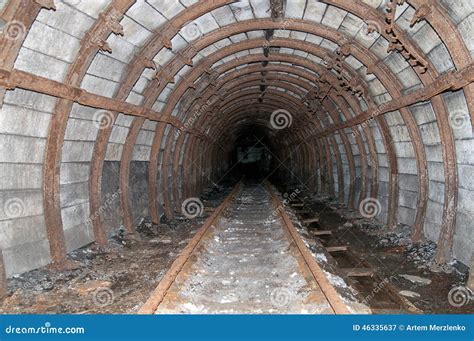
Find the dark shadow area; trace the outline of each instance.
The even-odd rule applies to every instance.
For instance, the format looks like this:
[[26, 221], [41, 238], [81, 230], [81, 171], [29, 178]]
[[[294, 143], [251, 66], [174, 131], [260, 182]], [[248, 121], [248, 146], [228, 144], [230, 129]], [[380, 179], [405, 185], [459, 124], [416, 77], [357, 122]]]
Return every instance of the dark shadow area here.
[[249, 180], [261, 180], [267, 177], [271, 173], [274, 168], [274, 157], [275, 153], [274, 148], [266, 131], [262, 127], [250, 125], [241, 128], [238, 133], [230, 156], [232, 172], [235, 176], [244, 177]]

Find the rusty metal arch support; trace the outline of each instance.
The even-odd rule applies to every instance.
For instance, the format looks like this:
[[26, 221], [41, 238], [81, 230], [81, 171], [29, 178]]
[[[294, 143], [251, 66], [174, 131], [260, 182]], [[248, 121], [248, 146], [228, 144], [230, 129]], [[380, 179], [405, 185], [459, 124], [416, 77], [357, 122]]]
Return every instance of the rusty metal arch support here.
[[[320, 148], [318, 143], [317, 145], [320, 150], [319, 154], [321, 155], [322, 154], [321, 147]], [[338, 150], [335, 154], [337, 157], [339, 154]], [[338, 163], [338, 168], [340, 168], [340, 163]], [[288, 156], [286, 156], [285, 159], [288, 159]], [[245, 108], [241, 109], [244, 110], [245, 110]], [[233, 122], [232, 120], [231, 122]], [[224, 130], [223, 128], [222, 130]], [[332, 166], [331, 164], [330, 166]], [[322, 177], [322, 174], [321, 175]]]
[[[164, 198], [165, 209], [165, 213], [168, 218], [172, 218], [173, 214], [171, 209], [172, 205], [172, 201], [170, 197], [169, 192], [173, 192], [175, 196], [174, 199], [175, 205], [178, 200], [177, 193], [176, 189], [172, 188], [175, 181], [169, 181], [168, 172], [168, 159], [171, 152], [171, 146], [175, 145], [175, 155], [176, 153], [176, 149], [180, 150], [181, 144], [179, 140], [181, 136], [179, 137], [177, 141], [173, 144], [171, 140], [172, 136], [170, 133], [164, 143], [165, 147], [164, 160], [162, 170], [166, 175], [162, 180], [162, 190]], [[279, 95], [286, 98], [291, 101], [291, 98], [287, 95], [283, 93]], [[294, 100], [294, 105], [298, 105], [298, 100]], [[225, 106], [225, 100], [223, 105]], [[175, 165], [173, 168], [177, 167]]]
[[[442, 224], [438, 240], [438, 247], [436, 257], [437, 263], [441, 264], [445, 263], [451, 259], [453, 238], [454, 235], [458, 197], [458, 175], [453, 132], [448, 120], [448, 115], [444, 99], [439, 95], [431, 98], [431, 102], [436, 118], [436, 122], [439, 131], [442, 148], [445, 184]], [[357, 0], [352, 2], [348, 2], [341, 0], [322, 0], [325, 2], [334, 5], [352, 13], [360, 18], [368, 17], [383, 26], [384, 19], [381, 13]], [[432, 64], [428, 60], [427, 63], [428, 72], [421, 74], [415, 67], [414, 69], [421, 81], [426, 86], [433, 82], [439, 76]], [[395, 29], [399, 35], [403, 36], [404, 42], [408, 49], [416, 52], [421, 55], [423, 54], [410, 37], [406, 36], [396, 24]], [[467, 56], [466, 51], [461, 48], [459, 51], [451, 44], [451, 51], [456, 53], [456, 59], [458, 67], [461, 60]], [[449, 41], [446, 27], [449, 27], [449, 20], [444, 25], [445, 28], [440, 30], [445, 41]], [[386, 32], [382, 30], [381, 34], [387, 39], [388, 37]], [[466, 86], [467, 91], [472, 88], [472, 84]], [[438, 20], [437, 27], [443, 27]], [[391, 172], [393, 178], [397, 175]], [[459, 42], [459, 36], [455, 37]], [[465, 46], [463, 43], [458, 46]], [[461, 57], [461, 52], [464, 57]]]
[[[217, 0], [210, 2], [200, 2], [190, 7], [185, 11], [181, 12], [162, 27], [159, 27], [138, 53], [134, 57], [132, 61], [128, 64], [127, 69], [114, 98], [125, 99], [131, 91], [134, 85], [145, 69], [149, 67], [150, 61], [157, 52], [162, 48], [167, 46], [171, 48], [171, 38], [177, 34], [181, 28], [188, 22], [215, 9], [232, 2], [232, 0]], [[103, 171], [103, 165], [109, 139], [113, 127], [113, 123], [99, 131], [94, 148], [89, 179], [90, 187], [89, 191], [90, 195], [90, 212], [92, 217], [96, 211], [98, 216], [91, 221], [95, 225], [94, 229], [98, 231], [103, 231], [102, 218], [100, 212], [102, 187], [101, 182]], [[151, 209], [151, 206], [156, 205], [157, 201], [156, 188], [153, 188], [153, 174], [157, 174], [158, 168], [156, 164], [158, 155], [154, 155], [152, 150], [150, 161], [150, 170], [155, 172], [149, 174], [149, 198], [150, 214], [153, 221], [157, 222], [156, 211]], [[121, 210], [123, 213], [125, 223], [129, 232], [131, 231], [130, 206], [126, 207], [129, 199], [128, 189], [126, 192], [121, 194]], [[121, 178], [126, 180], [128, 172], [126, 159], [121, 158]], [[159, 128], [164, 124], [158, 123], [155, 135], [162, 133]], [[129, 0], [124, 3], [129, 3], [129, 7], [136, 0]], [[113, 115], [114, 121], [118, 113], [114, 112]], [[122, 179], [122, 190], [126, 187]], [[78, 80], [82, 81], [82, 77]]]
[[[351, 180], [349, 184], [349, 207], [353, 208], [355, 203], [354, 200], [354, 183], [353, 179], [355, 176], [355, 169], [353, 156], [352, 149], [345, 134], [341, 134], [341, 139], [343, 143], [343, 146], [345, 150], [346, 157], [348, 161], [349, 169]], [[329, 111], [331, 117], [334, 122], [338, 122], [339, 120], [338, 115], [331, 111]], [[339, 169], [340, 169], [340, 177], [342, 170], [341, 171], [342, 164]], [[332, 140], [333, 145], [336, 143], [335, 140]], [[292, 164], [299, 164], [297, 161]], [[284, 87], [283, 84], [279, 86]], [[339, 156], [338, 161], [341, 160]], [[341, 177], [339, 180], [343, 181]], [[339, 151], [337, 148], [338, 153], [339, 155]]]
[[[49, 237], [51, 248], [52, 260], [59, 267], [63, 267], [66, 257], [64, 235], [59, 198], [59, 192], [61, 155], [68, 118], [74, 102], [60, 98], [56, 104], [49, 130], [46, 145], [43, 176], [44, 210], [46, 225], [50, 229], [54, 229]], [[105, 40], [110, 33], [115, 30], [106, 22], [112, 17], [122, 16], [134, 1], [125, 0], [114, 2], [105, 9], [100, 17], [86, 34], [81, 42], [79, 51], [74, 61], [71, 65], [65, 77], [65, 83], [74, 86], [78, 86], [83, 78], [99, 47], [90, 43], [89, 39]], [[107, 238], [99, 220], [91, 214], [91, 220], [97, 245], [103, 246], [107, 244]], [[119, 34], [116, 30], [114, 33]]]
[[[245, 73], [245, 69], [242, 69], [238, 71], [241, 72], [243, 71], [243, 73]], [[301, 73], [295, 72], [296, 73], [300, 76], [305, 76], [301, 74], [302, 72]], [[288, 70], [286, 71], [291, 72], [291, 70]], [[305, 77], [310, 78], [308, 76]]]
[[[391, 185], [392, 193], [390, 196], [389, 215], [392, 218], [388, 220], [390, 224], [395, 220], [396, 212], [397, 205], [394, 204], [397, 200], [396, 196], [398, 195], [398, 187]], [[171, 108], [175, 106], [174, 102], [171, 97], [169, 102], [166, 109], [165, 107], [165, 112], [171, 112]], [[319, 50], [318, 48], [314, 49], [313, 46], [308, 46], [307, 45], [308, 49], [302, 49], [308, 52], [314, 52]], [[297, 46], [292, 42], [288, 42], [289, 47], [299, 49], [301, 49], [299, 45]], [[179, 93], [178, 88], [183, 84], [178, 84], [174, 91], [175, 93]], [[282, 41], [286, 42], [286, 40], [278, 40], [275, 44], [281, 45]], [[393, 153], [393, 148], [385, 148], [389, 153]], [[249, 41], [244, 43], [236, 44], [237, 45], [242, 45], [249, 44]], [[392, 164], [391, 169], [396, 170], [396, 165]], [[197, 73], [195, 68], [189, 73]], [[225, 48], [221, 50], [218, 52], [220, 53], [225, 50], [230, 48]], [[318, 54], [325, 53], [325, 52], [320, 50]], [[192, 79], [198, 78], [194, 76], [189, 77]], [[391, 141], [391, 139], [385, 139], [385, 141]], [[394, 157], [391, 157], [390, 160], [394, 160]]]
[[[359, 140], [358, 147], [360, 150], [360, 154], [364, 156], [365, 156], [362, 145], [361, 141], [360, 142]], [[301, 76], [305, 76], [309, 78], [307, 75], [304, 75], [304, 72], [299, 72], [298, 75]], [[363, 160], [363, 166], [367, 167], [366, 166], [366, 160]], [[238, 70], [241, 72], [244, 71], [243, 73], [245, 73], [245, 69], [246, 68]], [[248, 82], [247, 78], [241, 83], [244, 83]], [[271, 80], [271, 76], [267, 76], [267, 79]], [[362, 193], [364, 192], [361, 192], [361, 194], [362, 198], [364, 196]], [[253, 77], [248, 78], [251, 80], [252, 78]], [[288, 72], [291, 72], [289, 69]], [[339, 105], [341, 108], [343, 107]], [[358, 137], [358, 135], [355, 136]], [[346, 115], [347, 117], [347, 114]]]

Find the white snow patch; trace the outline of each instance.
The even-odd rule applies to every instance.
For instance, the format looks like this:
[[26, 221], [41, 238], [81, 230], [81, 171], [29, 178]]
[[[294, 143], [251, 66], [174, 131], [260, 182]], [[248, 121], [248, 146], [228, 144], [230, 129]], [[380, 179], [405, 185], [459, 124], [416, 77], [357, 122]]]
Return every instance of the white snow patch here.
[[325, 254], [321, 253], [319, 253], [315, 254], [315, 256], [316, 260], [324, 262], [327, 262], [327, 258]]
[[347, 285], [343, 279], [339, 276], [335, 275], [324, 270], [323, 271], [326, 275], [327, 278], [332, 285], [337, 286], [342, 288], [346, 288], [347, 286]]

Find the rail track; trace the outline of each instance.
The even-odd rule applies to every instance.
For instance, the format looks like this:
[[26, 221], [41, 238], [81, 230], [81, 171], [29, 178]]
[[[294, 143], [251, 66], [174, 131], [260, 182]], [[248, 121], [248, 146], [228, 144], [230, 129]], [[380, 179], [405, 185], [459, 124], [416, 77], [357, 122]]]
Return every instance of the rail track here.
[[228, 196], [207, 220], [177, 258], [144, 305], [140, 309], [138, 314], [183, 313], [295, 313], [348, 314], [349, 310], [327, 278], [307, 248], [287, 215], [279, 198], [270, 185], [250, 185], [239, 182]]

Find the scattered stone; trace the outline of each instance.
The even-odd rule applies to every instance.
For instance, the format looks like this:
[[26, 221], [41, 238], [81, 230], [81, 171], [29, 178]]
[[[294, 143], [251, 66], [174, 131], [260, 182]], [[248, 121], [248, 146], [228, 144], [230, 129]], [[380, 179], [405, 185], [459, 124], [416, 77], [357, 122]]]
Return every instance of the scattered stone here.
[[151, 239], [149, 242], [153, 244], [160, 244], [160, 243], [164, 244], [168, 244], [172, 243], [172, 239], [168, 237], [163, 237], [159, 238]]
[[354, 225], [352, 223], [348, 222], [346, 222], [343, 226], [343, 227], [348, 228], [352, 228]]
[[428, 266], [431, 271], [436, 272], [443, 272], [447, 274], [449, 274], [453, 272], [454, 271], [454, 267], [450, 264], [437, 264], [436, 262], [432, 261], [430, 265]]
[[406, 290], [401, 290], [403, 291], [399, 291], [399, 294], [404, 296], [412, 298], [416, 298], [420, 297], [420, 294], [417, 293], [412, 291]]
[[430, 264], [434, 263], [434, 259], [436, 251], [436, 244], [430, 240], [425, 242], [413, 244], [408, 247], [407, 254], [407, 258], [414, 263], [420, 268], [426, 268], [430, 266]]
[[420, 277], [415, 275], [403, 274], [399, 276], [411, 282], [416, 284], [427, 285], [431, 284], [432, 281], [429, 279]]

